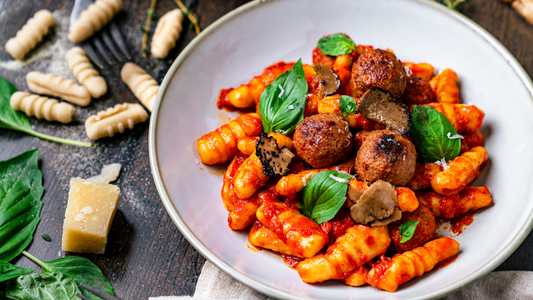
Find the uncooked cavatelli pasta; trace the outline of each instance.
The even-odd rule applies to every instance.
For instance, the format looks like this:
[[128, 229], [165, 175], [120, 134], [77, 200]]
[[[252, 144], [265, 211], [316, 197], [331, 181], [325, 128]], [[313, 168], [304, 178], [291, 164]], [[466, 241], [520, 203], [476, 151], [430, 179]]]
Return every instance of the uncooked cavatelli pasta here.
[[89, 91], [90, 95], [94, 98], [99, 98], [107, 92], [107, 86], [106, 82], [103, 77], [99, 76], [98, 72], [95, 70], [89, 61], [84, 50], [79, 47], [74, 47], [67, 52], [66, 57], [69, 67], [71, 71], [79, 82]]
[[123, 81], [130, 89], [139, 101], [151, 112], [159, 89], [159, 86], [156, 81], [141, 68], [134, 63], [128, 62], [123, 67], [121, 71], [121, 77]]
[[135, 124], [146, 121], [148, 115], [141, 105], [128, 103], [124, 103], [100, 112], [95, 115], [91, 116], [86, 120], [85, 127], [87, 135], [90, 139], [96, 140], [105, 137], [112, 137], [117, 133], [123, 133], [127, 129], [133, 129]]
[[13, 109], [21, 111], [30, 116], [34, 116], [39, 119], [45, 119], [48, 121], [57, 121], [63, 123], [70, 123], [72, 120], [72, 115], [76, 112], [73, 106], [64, 102], [60, 103], [56, 99], [51, 99], [37, 95], [31, 95], [28, 93], [19, 91], [14, 93], [11, 97], [10, 104]]
[[35, 14], [33, 18], [29, 19], [27, 23], [17, 32], [16, 36], [8, 40], [5, 46], [6, 51], [14, 58], [20, 60], [24, 57], [26, 53], [32, 49], [42, 38], [46, 34], [48, 33], [49, 28], [54, 22], [54, 18], [51, 12], [47, 10], [40, 10]]
[[90, 94], [85, 87], [78, 85], [72, 80], [60, 76], [56, 76], [52, 74], [45, 74], [38, 72], [29, 72], [26, 77], [28, 88], [33, 92], [58, 97], [75, 104], [82, 106], [87, 106], [91, 100]]
[[181, 10], [177, 9], [168, 12], [159, 20], [152, 39], [151, 52], [155, 58], [165, 58], [170, 50], [174, 47], [182, 29], [183, 14]]
[[78, 20], [73, 23], [70, 28], [68, 39], [73, 42], [80, 42], [88, 38], [110, 21], [115, 14], [119, 11], [122, 5], [122, 0], [97, 0], [95, 3], [90, 5], [86, 10], [82, 12]]

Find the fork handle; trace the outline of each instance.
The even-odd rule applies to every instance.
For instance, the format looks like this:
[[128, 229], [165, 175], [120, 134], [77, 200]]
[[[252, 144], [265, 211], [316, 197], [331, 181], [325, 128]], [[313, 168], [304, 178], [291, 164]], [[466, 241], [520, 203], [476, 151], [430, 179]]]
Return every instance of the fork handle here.
[[533, 0], [502, 0], [503, 2], [511, 4], [512, 7], [521, 15], [531, 24], [533, 24]]

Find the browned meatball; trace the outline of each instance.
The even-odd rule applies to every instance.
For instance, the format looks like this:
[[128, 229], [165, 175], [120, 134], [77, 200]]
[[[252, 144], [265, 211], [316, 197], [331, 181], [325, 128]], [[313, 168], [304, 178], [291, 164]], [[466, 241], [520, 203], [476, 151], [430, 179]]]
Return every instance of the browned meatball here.
[[293, 139], [293, 145], [301, 158], [315, 168], [323, 168], [334, 164], [345, 158], [350, 152], [352, 148], [352, 135], [349, 130], [348, 123], [336, 114], [327, 113], [314, 115], [306, 118], [296, 127]]
[[390, 130], [386, 129], [373, 131], [363, 142], [357, 154], [355, 165], [355, 169], [357, 174], [361, 179], [373, 182], [379, 179], [389, 182], [397, 186], [405, 186], [414, 174], [416, 163], [416, 152], [415, 147], [410, 141], [399, 134]]
[[[389, 224], [389, 233], [392, 240], [389, 250], [396, 252], [402, 252], [411, 250], [422, 245], [431, 239], [436, 234], [436, 225], [435, 218], [431, 210], [426, 207], [421, 205], [418, 209], [410, 213], [402, 213], [402, 220]], [[415, 231], [411, 239], [403, 243], [400, 243], [402, 237], [399, 231], [399, 225], [409, 221], [419, 221]]]
[[428, 82], [414, 75], [410, 74], [407, 78], [407, 82], [405, 90], [401, 100], [407, 105], [416, 104], [424, 104], [429, 103], [434, 101], [435, 96], [431, 87]]
[[407, 75], [404, 67], [394, 54], [388, 51], [377, 49], [362, 54], [354, 64], [352, 68], [350, 81], [349, 82], [349, 87], [352, 92], [352, 96], [359, 98], [371, 87], [379, 87], [393, 94], [396, 98], [400, 99], [405, 89], [406, 85]]

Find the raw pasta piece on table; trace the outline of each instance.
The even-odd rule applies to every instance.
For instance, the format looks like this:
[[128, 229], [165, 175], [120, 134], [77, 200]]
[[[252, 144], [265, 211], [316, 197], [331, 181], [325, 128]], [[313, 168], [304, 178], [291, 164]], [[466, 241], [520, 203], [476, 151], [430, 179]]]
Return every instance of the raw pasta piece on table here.
[[138, 100], [151, 112], [152, 112], [153, 107], [157, 94], [159, 90], [159, 86], [156, 81], [141, 68], [134, 63], [128, 62], [122, 68], [121, 73], [121, 77], [123, 81], [130, 89]]
[[73, 42], [81, 42], [93, 35], [93, 34], [99, 30], [112, 19], [115, 14], [119, 11], [122, 5], [122, 0], [96, 0], [96, 3], [90, 5], [86, 10], [82, 12], [78, 20], [71, 24], [69, 30], [68, 39]]
[[112, 137], [117, 133], [122, 133], [127, 129], [133, 129], [135, 124], [146, 121], [148, 115], [140, 104], [123, 103], [99, 112], [95, 115], [90, 116], [85, 123], [85, 127], [87, 135], [90, 139], [96, 140], [105, 137]]
[[476, 187], [468, 186], [463, 189], [457, 194], [447, 196], [443, 196], [429, 190], [416, 191], [417, 197], [422, 205], [428, 207], [436, 217], [451, 219], [465, 214], [491, 205], [493, 200], [487, 187], [483, 186]]
[[14, 58], [21, 61], [28, 52], [39, 42], [41, 41], [43, 36], [47, 34], [49, 29], [54, 22], [54, 18], [51, 12], [43, 9], [35, 13], [35, 15], [30, 19], [27, 22], [17, 33], [15, 37], [9, 39], [5, 46], [5, 50]]
[[197, 144], [198, 152], [202, 163], [209, 165], [224, 163], [231, 159], [238, 151], [237, 144], [239, 139], [249, 136], [258, 136], [263, 130], [260, 114], [255, 113], [251, 113], [240, 116], [234, 120], [205, 135], [198, 139]]
[[14, 93], [11, 97], [10, 104], [13, 109], [22, 111], [29, 116], [34, 116], [39, 119], [45, 119], [48, 121], [57, 121], [63, 123], [69, 123], [72, 121], [72, 117], [75, 112], [75, 108], [71, 105], [63, 102], [59, 103], [57, 100], [39, 96], [19, 91]]
[[450, 238], [445, 237], [426, 243], [423, 247], [419, 247], [395, 256], [390, 259], [386, 259], [382, 262], [375, 264], [369, 272], [366, 277], [367, 282], [371, 285], [390, 292], [395, 292], [400, 285], [412, 279], [430, 271], [439, 263], [457, 254], [459, 250], [459, 243]]
[[91, 98], [90, 94], [84, 86], [77, 85], [74, 81], [60, 76], [56, 76], [53, 74], [45, 74], [38, 72], [29, 72], [26, 76], [28, 87], [33, 93], [49, 95], [61, 98], [74, 104], [82, 106], [86, 106], [90, 104]]
[[320, 254], [302, 261], [298, 266], [298, 272], [303, 281], [307, 283], [314, 283], [321, 282], [332, 279], [343, 279], [349, 275], [352, 271], [368, 262], [374, 258], [385, 253], [391, 241], [389, 235], [387, 226], [381, 226], [371, 227], [363, 225], [355, 225], [347, 230], [345, 234], [336, 240], [327, 250], [325, 254]]
[[161, 17], [158, 22], [154, 33], [152, 38], [151, 51], [152, 55], [157, 58], [165, 58], [168, 54], [171, 49], [175, 46], [176, 42], [179, 38], [180, 33], [182, 30], [183, 14], [180, 9], [175, 9], [168, 12]]
[[74, 47], [67, 52], [66, 57], [69, 67], [71, 71], [79, 82], [85, 87], [93, 98], [99, 98], [107, 92], [107, 85], [105, 79], [99, 75], [97, 71], [93, 67], [86, 55], [85, 51], [79, 47]]

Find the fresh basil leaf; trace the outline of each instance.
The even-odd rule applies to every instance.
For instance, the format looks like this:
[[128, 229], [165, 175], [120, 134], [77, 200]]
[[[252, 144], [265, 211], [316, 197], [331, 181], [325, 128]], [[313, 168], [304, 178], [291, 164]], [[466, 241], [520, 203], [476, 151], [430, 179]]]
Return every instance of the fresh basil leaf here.
[[0, 300], [10, 300], [6, 297], [5, 292], [1, 291], [0, 291]]
[[261, 95], [258, 110], [262, 118], [263, 130], [267, 133], [274, 132], [289, 135], [303, 119], [306, 102], [306, 95], [308, 90], [308, 86], [306, 81], [301, 59], [299, 59], [292, 69], [278, 76], [272, 83], [267, 86]]
[[315, 175], [308, 180], [303, 190], [303, 195], [300, 207], [302, 213], [320, 224], [333, 218], [345, 202], [348, 186], [347, 182], [351, 177], [345, 174], [339, 173], [335, 171], [323, 171]]
[[355, 114], [357, 110], [357, 105], [355, 99], [349, 96], [343, 95], [341, 95], [339, 102], [339, 107], [341, 112], [344, 117], [348, 114]]
[[419, 224], [419, 221], [408, 221], [399, 225], [399, 232], [402, 237], [400, 243], [404, 243], [411, 239], [413, 236], [418, 224]]
[[48, 242], [51, 242], [51, 239], [49, 235], [43, 233], [42, 235], [41, 233], [41, 237], [44, 238], [42, 239]]
[[50, 272], [60, 272], [73, 279], [80, 289], [83, 295], [96, 300], [102, 299], [90, 293], [79, 285], [83, 283], [101, 290], [111, 295], [115, 295], [111, 285], [105, 276], [104, 276], [99, 268], [89, 260], [83, 257], [71, 256], [60, 258], [49, 262], [43, 261], [24, 251], [23, 254], [42, 267], [43, 274]]
[[34, 271], [36, 271], [35, 270], [27, 268], [19, 267], [13, 265], [9, 263], [4, 261], [0, 261], [0, 282], [3, 282], [17, 277], [23, 275], [28, 274]]
[[23, 300], [61, 300], [80, 299], [75, 294], [81, 292], [73, 279], [59, 272], [39, 274], [35, 273], [28, 275], [24, 275], [9, 281], [6, 285], [6, 296], [9, 298]]
[[356, 49], [355, 43], [349, 38], [346, 35], [339, 33], [328, 36], [321, 38], [318, 42], [318, 47], [324, 54], [334, 56], [338, 56], [346, 54], [351, 53]]
[[41, 198], [44, 190], [42, 184], [42, 176], [38, 166], [38, 150], [34, 149], [5, 161], [0, 162], [0, 260], [9, 261], [21, 253], [29, 244], [32, 241], [34, 232], [40, 219], [39, 217], [42, 205]]
[[43, 134], [33, 130], [30, 125], [27, 117], [22, 113], [11, 108], [10, 103], [11, 95], [18, 90], [8, 81], [4, 78], [0, 76], [0, 128], [24, 132], [34, 136], [56, 142], [88, 147], [93, 145], [90, 143], [83, 142], [60, 138]]
[[426, 162], [435, 162], [444, 159], [448, 162], [452, 160], [459, 155], [461, 143], [460, 139], [449, 139], [448, 135], [453, 136], [457, 134], [455, 129], [443, 114], [428, 106], [414, 105], [412, 114], [413, 128], [413, 139], [418, 153]]

